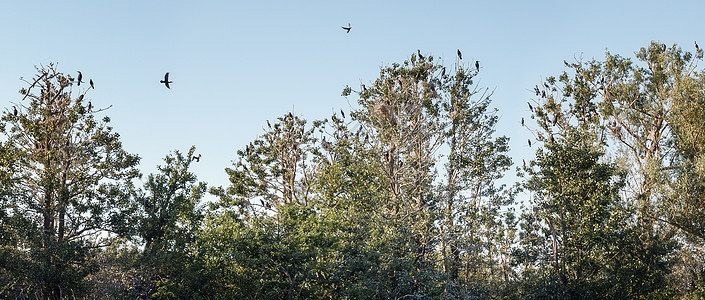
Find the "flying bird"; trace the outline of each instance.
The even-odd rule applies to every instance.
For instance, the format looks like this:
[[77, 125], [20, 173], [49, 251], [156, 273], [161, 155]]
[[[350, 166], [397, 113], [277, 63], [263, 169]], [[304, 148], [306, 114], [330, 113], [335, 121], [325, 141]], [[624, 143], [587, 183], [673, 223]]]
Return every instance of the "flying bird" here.
[[201, 154], [196, 155], [198, 156], [193, 156], [192, 159], [193, 160], [197, 161], [195, 162], [200, 162]]
[[342, 29], [346, 30], [346, 33], [349, 33], [351, 29], [351, 25], [349, 22], [347, 27], [344, 27], [343, 25]]
[[457, 54], [460, 60], [462, 60], [462, 54], [460, 50], [458, 48], [457, 50]]
[[89, 80], [90, 87], [94, 89], [94, 83], [92, 79]]
[[82, 82], [82, 73], [80, 71], [76, 71], [78, 72], [77, 83], [77, 84], [79, 87]]
[[479, 62], [480, 61], [476, 61], [475, 64], [475, 66], [478, 72], [479, 72], [480, 67]]
[[170, 81], [169, 80], [169, 72], [166, 72], [166, 73], [163, 80], [162, 80], [159, 82], [165, 84], [166, 87], [170, 89], [170, 88], [169, 84], [174, 82]]

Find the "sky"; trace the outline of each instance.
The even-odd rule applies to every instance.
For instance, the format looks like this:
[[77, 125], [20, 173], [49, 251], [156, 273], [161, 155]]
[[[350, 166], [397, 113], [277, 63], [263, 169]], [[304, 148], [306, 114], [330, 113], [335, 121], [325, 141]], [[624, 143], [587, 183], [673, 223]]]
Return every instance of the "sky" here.
[[[419, 49], [422, 54], [441, 58], [446, 66], [454, 64], [456, 49], [461, 49], [465, 63], [480, 62], [481, 70], [475, 82], [479, 87], [493, 90], [492, 105], [498, 109], [497, 134], [510, 136], [510, 155], [516, 163], [533, 158], [534, 149], [526, 145], [531, 132], [520, 126], [520, 118], [530, 116], [526, 103], [534, 98], [533, 87], [549, 76], [558, 75], [564, 70], [563, 61], [602, 59], [606, 51], [628, 57], [652, 41], [678, 45], [693, 52], [695, 40], [705, 42], [705, 2], [697, 1], [249, 1], [0, 1], [0, 109], [9, 110], [20, 98], [19, 90], [27, 85], [19, 77], [32, 78], [36, 73], [35, 66], [56, 63], [59, 71], [75, 76], [81, 70], [85, 81], [93, 79], [96, 87], [85, 96], [98, 108], [111, 107], [100, 114], [109, 116], [127, 151], [142, 156], [140, 168], [145, 175], [154, 172], [165, 156], [174, 150], [187, 151], [192, 144], [203, 158], [191, 168], [200, 180], [214, 186], [226, 186], [229, 180], [223, 169], [231, 166], [237, 151], [265, 132], [267, 122], [291, 111], [309, 121], [326, 118], [341, 109], [356, 108], [355, 97], [341, 97], [344, 86], [358, 87], [377, 78], [381, 66], [404, 61]], [[171, 90], [158, 82], [170, 71]], [[348, 34], [341, 28], [349, 23], [353, 26]]]

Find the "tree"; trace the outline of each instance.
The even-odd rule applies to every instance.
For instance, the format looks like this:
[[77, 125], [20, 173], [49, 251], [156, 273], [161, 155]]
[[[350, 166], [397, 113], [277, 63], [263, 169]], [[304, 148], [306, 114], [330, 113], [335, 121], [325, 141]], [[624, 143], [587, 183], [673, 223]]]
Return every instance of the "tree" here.
[[112, 132], [108, 116], [97, 122], [96, 116], [104, 110], [94, 107], [85, 97], [88, 89], [81, 91], [77, 98], [72, 98], [72, 78], [57, 71], [55, 64], [37, 68], [38, 74], [20, 92], [23, 98], [16, 104], [18, 114], [8, 112], [3, 114], [1, 127], [7, 139], [6, 145], [15, 156], [13, 160], [2, 159], [3, 170], [13, 170], [9, 197], [12, 215], [24, 218], [22, 231], [26, 232], [17, 248], [28, 250], [25, 258], [31, 270], [27, 285], [39, 287], [36, 295], [48, 299], [56, 299], [80, 293], [80, 280], [92, 271], [85, 257], [89, 250], [106, 242], [105, 232], [125, 233], [124, 213], [128, 210], [124, 195], [130, 187], [130, 180], [139, 175], [135, 167], [139, 161], [138, 157], [123, 150], [117, 133]]
[[538, 127], [533, 133], [544, 146], [537, 150], [537, 159], [524, 169], [530, 177], [525, 186], [535, 194], [533, 206], [527, 213], [524, 223], [525, 239], [517, 252], [518, 261], [524, 260], [525, 296], [542, 297], [614, 297], [618, 298], [661, 297], [673, 294], [664, 281], [669, 268], [666, 258], [674, 248], [668, 237], [654, 234], [654, 228], [641, 221], [644, 215], [634, 215], [630, 207], [630, 198], [620, 197], [628, 170], [619, 168], [605, 156], [605, 116], [599, 108], [603, 103], [596, 98], [603, 89], [599, 63], [592, 62], [587, 64], [566, 64], [576, 72], [572, 76], [565, 71], [558, 79], [548, 77], [541, 94], [537, 86], [537, 95], [541, 95], [533, 111]]
[[[513, 191], [497, 185], [496, 181], [502, 178], [511, 164], [511, 160], [507, 155], [509, 138], [503, 136], [494, 138], [495, 126], [498, 120], [496, 112], [488, 112], [491, 94], [486, 90], [482, 91], [473, 86], [473, 79], [479, 71], [476, 67], [474, 72], [459, 65], [455, 73], [441, 79], [442, 85], [442, 109], [444, 120], [444, 142], [449, 152], [445, 170], [445, 184], [440, 186], [440, 208], [444, 218], [440, 220], [443, 227], [443, 245], [444, 269], [452, 286], [461, 284], [459, 270], [464, 269], [463, 283], [485, 281], [488, 285], [495, 280], [492, 274], [501, 274], [501, 279], [506, 283], [511, 272], [503, 255], [508, 255], [508, 246], [511, 242], [504, 239], [505, 232], [500, 214], [500, 208], [505, 207], [513, 202]], [[477, 100], [472, 98], [479, 95]], [[461, 255], [465, 257], [463, 262]]]
[[142, 261], [152, 272], [150, 280], [154, 286], [150, 296], [158, 298], [192, 298], [198, 295], [198, 285], [202, 283], [194, 269], [200, 268], [198, 259], [192, 251], [202, 225], [203, 213], [199, 205], [201, 200], [207, 190], [206, 183], [198, 182], [196, 176], [188, 170], [194, 161], [195, 147], [192, 146], [184, 155], [178, 151], [166, 156], [164, 166], [158, 166], [158, 173], [149, 175], [144, 185], [144, 192], [136, 195], [137, 212], [135, 223], [137, 227], [137, 235], [144, 246]]
[[[508, 137], [493, 137], [497, 117], [488, 110], [491, 94], [473, 86], [473, 79], [479, 70], [460, 65], [447, 75], [444, 66], [433, 62], [433, 56], [424, 57], [413, 54], [410, 60], [382, 68], [378, 79], [358, 92], [360, 108], [350, 113], [365, 134], [365, 140], [360, 144], [369, 149], [367, 153], [354, 148], [356, 153], [363, 153], [378, 178], [375, 183], [365, 187], [379, 192], [375, 197], [378, 208], [373, 210], [378, 225], [380, 243], [375, 245], [381, 253], [380, 260], [388, 263], [387, 275], [395, 280], [377, 282], [390, 292], [382, 297], [427, 296], [469, 297], [473, 291], [462, 292], [460, 269], [464, 269], [462, 280], [466, 283], [481, 281], [481, 285], [489, 285], [490, 279], [484, 275], [493, 273], [492, 267], [501, 257], [500, 248], [505, 249], [504, 254], [508, 254], [508, 247], [493, 247], [491, 243], [504, 234], [499, 208], [511, 202], [513, 192], [495, 184], [512, 162], [506, 155]], [[506, 260], [500, 272], [505, 278], [509, 271]], [[353, 91], [348, 86], [342, 95], [350, 95]], [[442, 154], [449, 150], [447, 158]]]
[[320, 279], [323, 275], [327, 256], [331, 246], [331, 230], [317, 212], [314, 199], [314, 183], [317, 164], [311, 157], [318, 151], [314, 144], [313, 132], [321, 123], [316, 121], [311, 128], [306, 128], [306, 122], [289, 112], [273, 124], [269, 123], [267, 132], [238, 152], [239, 157], [233, 168], [225, 169], [232, 183], [226, 188], [215, 188], [210, 191], [220, 198], [207, 220], [199, 248], [207, 266], [216, 266], [211, 270], [223, 275], [213, 282], [216, 289], [233, 298], [270, 298], [323, 297], [329, 289], [325, 280]]

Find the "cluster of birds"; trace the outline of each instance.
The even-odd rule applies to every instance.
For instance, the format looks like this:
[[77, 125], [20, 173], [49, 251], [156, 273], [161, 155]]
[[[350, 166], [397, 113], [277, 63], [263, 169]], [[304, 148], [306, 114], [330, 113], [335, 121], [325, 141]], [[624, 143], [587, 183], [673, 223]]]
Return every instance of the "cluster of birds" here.
[[[77, 71], [78, 73], [77, 80], [77, 84], [79, 87], [81, 83], [83, 83], [82, 79], [83, 77], [81, 71]], [[92, 79], [89, 79], [89, 83], [90, 87], [94, 89], [94, 83]]]
[[[164, 84], [166, 87], [170, 89], [170, 83], [173, 83], [173, 81], [169, 81], [169, 72], [166, 72], [163, 80], [160, 80], [160, 83]], [[82, 81], [83, 77], [81, 71], [77, 71], [78, 75], [76, 81], [78, 87], [81, 83], [85, 83]], [[89, 83], [90, 87], [91, 88], [95, 89], [93, 79], [89, 79]]]

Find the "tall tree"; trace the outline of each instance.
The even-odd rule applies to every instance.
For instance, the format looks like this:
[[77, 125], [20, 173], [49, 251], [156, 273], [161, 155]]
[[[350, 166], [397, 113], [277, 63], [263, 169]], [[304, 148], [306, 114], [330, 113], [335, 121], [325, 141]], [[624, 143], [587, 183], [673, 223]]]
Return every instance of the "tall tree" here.
[[186, 154], [178, 151], [166, 156], [164, 166], [158, 166], [158, 173], [148, 175], [144, 187], [145, 193], [139, 193], [136, 197], [137, 208], [135, 218], [138, 236], [144, 247], [142, 261], [151, 271], [152, 278], [146, 278], [153, 284], [150, 297], [158, 298], [192, 298], [198, 296], [198, 286], [202, 281], [196, 272], [199, 261], [191, 249], [195, 247], [198, 232], [202, 226], [203, 214], [200, 201], [207, 190], [205, 182], [197, 182], [196, 176], [188, 170], [197, 159], [193, 145]]
[[[598, 100], [604, 81], [599, 63], [567, 64], [575, 73], [564, 72], [558, 79], [548, 77], [541, 92], [533, 111], [538, 127], [533, 133], [544, 146], [537, 151], [537, 159], [525, 168], [530, 176], [526, 186], [534, 193], [534, 205], [528, 213], [525, 228], [535, 231], [525, 235], [539, 237], [538, 241], [525, 241], [519, 253], [525, 261], [525, 282], [535, 284], [545, 297], [598, 297], [602, 295], [633, 298], [669, 294], [664, 279], [668, 269], [666, 258], [672, 248], [667, 238], [654, 233], [651, 222], [640, 222], [645, 215], [633, 215], [630, 204], [634, 198], [622, 198], [619, 193], [623, 191], [623, 183], [627, 170], [619, 168], [605, 156], [606, 137], [605, 114], [598, 109], [603, 103]], [[531, 276], [539, 277], [539, 281], [532, 281]], [[533, 245], [539, 249], [529, 249]]]
[[88, 89], [80, 91], [78, 97], [73, 98], [72, 78], [59, 72], [54, 64], [37, 68], [38, 74], [20, 91], [22, 98], [16, 105], [18, 113], [5, 113], [2, 118], [2, 129], [7, 139], [6, 143], [16, 155], [16, 159], [2, 161], [3, 169], [13, 169], [11, 198], [13, 213], [27, 218], [32, 234], [26, 237], [22, 246], [29, 249], [27, 258], [32, 266], [32, 284], [39, 285], [41, 298], [56, 299], [80, 293], [79, 282], [90, 270], [84, 259], [87, 251], [93, 247], [103, 245], [105, 232], [125, 233], [124, 213], [128, 210], [124, 190], [130, 187], [130, 180], [139, 174], [135, 168], [140, 158], [123, 150], [119, 137], [108, 124], [110, 120], [107, 116], [100, 121], [95, 118], [104, 109], [98, 109], [85, 99]]
[[[419, 56], [412, 54], [410, 60], [382, 68], [378, 79], [358, 92], [360, 109], [353, 111], [352, 116], [369, 136], [370, 161], [380, 177], [376, 188], [384, 199], [378, 211], [383, 229], [391, 247], [384, 261], [392, 262], [392, 274], [401, 273], [405, 268], [414, 270], [409, 277], [395, 276], [388, 289], [393, 290], [387, 297], [402, 297], [412, 295], [436, 295], [459, 296], [460, 268], [464, 268], [463, 277], [466, 281], [482, 278], [483, 282], [488, 278], [476, 270], [489, 268], [500, 255], [489, 245], [496, 235], [500, 226], [499, 207], [510, 202], [511, 193], [503, 187], [495, 185], [495, 180], [502, 177], [511, 162], [506, 155], [508, 138], [504, 137], [493, 138], [497, 117], [488, 110], [491, 94], [474, 86], [473, 79], [477, 74], [477, 68], [458, 66], [446, 75], [446, 67], [434, 62], [432, 56]], [[350, 95], [353, 89], [347, 88], [343, 95]], [[445, 284], [440, 284], [439, 278], [446, 278]], [[487, 262], [478, 266], [477, 261]], [[446, 159], [443, 153], [450, 151]]]

